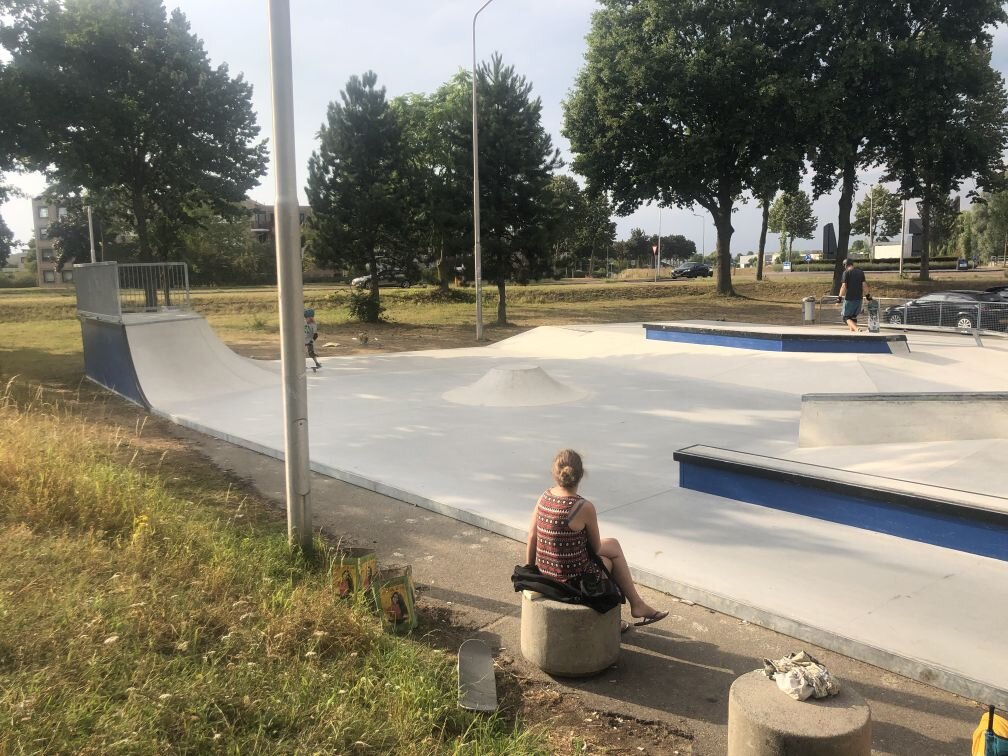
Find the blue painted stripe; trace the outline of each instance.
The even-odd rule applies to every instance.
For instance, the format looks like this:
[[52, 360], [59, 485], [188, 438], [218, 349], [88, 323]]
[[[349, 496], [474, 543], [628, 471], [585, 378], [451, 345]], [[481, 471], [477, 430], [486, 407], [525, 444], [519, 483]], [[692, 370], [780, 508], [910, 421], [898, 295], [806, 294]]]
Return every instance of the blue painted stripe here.
[[993, 523], [977, 522], [953, 515], [917, 509], [904, 505], [874, 501], [857, 495], [857, 487], [852, 486], [849, 495], [741, 472], [714, 468], [681, 460], [679, 470], [681, 487], [828, 521], [978, 555], [1008, 561], [1008, 530]]
[[139, 382], [132, 359], [124, 326], [119, 323], [111, 323], [82, 316], [81, 321], [85, 373], [93, 381], [139, 404], [145, 408], [150, 408]]
[[818, 334], [814, 336], [804, 337], [794, 334], [768, 334], [764, 336], [745, 335], [741, 333], [726, 330], [722, 332], [703, 332], [683, 330], [655, 329], [645, 327], [645, 331], [647, 340], [662, 340], [672, 342], [767, 351], [798, 353], [858, 353], [891, 354], [891, 349], [887, 340], [848, 336], [825, 336]]
[[646, 329], [646, 338], [652, 340], [663, 340], [672, 342], [729, 347], [778, 352], [782, 351], [782, 341], [778, 338], [759, 338], [721, 334], [702, 333], [683, 331], [675, 331]]

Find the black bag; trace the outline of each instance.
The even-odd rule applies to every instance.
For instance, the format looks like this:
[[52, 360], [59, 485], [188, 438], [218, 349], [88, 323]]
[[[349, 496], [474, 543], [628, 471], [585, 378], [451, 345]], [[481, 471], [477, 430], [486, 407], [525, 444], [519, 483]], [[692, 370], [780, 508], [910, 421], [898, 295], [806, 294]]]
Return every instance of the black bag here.
[[567, 603], [582, 604], [604, 614], [619, 605], [625, 603], [625, 596], [599, 559], [599, 565], [603, 571], [602, 575], [586, 574], [567, 582], [563, 582], [543, 575], [535, 565], [516, 566], [511, 578], [515, 592], [526, 590], [537, 592], [549, 599]]

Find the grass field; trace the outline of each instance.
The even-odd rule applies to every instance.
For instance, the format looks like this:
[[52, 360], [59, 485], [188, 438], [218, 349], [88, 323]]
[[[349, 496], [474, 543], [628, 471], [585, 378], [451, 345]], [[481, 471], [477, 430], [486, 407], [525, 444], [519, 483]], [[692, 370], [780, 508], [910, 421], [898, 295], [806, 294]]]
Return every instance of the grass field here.
[[[71, 292], [0, 290], [0, 667], [0, 753], [328, 752], [333, 753], [556, 753], [548, 733], [506, 710], [491, 719], [466, 715], [455, 706], [453, 659], [418, 636], [406, 639], [385, 635], [366, 606], [342, 604], [333, 597], [327, 545], [320, 542], [317, 559], [308, 560], [288, 554], [283, 519], [268, 503], [185, 447], [156, 419], [83, 383], [80, 335]], [[738, 298], [716, 297], [711, 282], [554, 284], [510, 288], [507, 326], [488, 326], [487, 335], [495, 340], [539, 324], [690, 318], [796, 323], [800, 297], [829, 288], [824, 280], [737, 281]], [[430, 288], [383, 291], [387, 322], [366, 328], [346, 317], [347, 287], [310, 286], [305, 300], [317, 310], [327, 354], [472, 345], [474, 292], [463, 290], [446, 299]], [[228, 344], [244, 354], [273, 357], [279, 352], [274, 289], [197, 290], [192, 302]], [[877, 294], [910, 297], [933, 288], [953, 288], [944, 280], [926, 286], [898, 279], [877, 282]], [[972, 288], [984, 282], [959, 277], [954, 288]], [[492, 317], [497, 296], [488, 293], [485, 311]], [[371, 336], [366, 347], [354, 337], [365, 329]]]

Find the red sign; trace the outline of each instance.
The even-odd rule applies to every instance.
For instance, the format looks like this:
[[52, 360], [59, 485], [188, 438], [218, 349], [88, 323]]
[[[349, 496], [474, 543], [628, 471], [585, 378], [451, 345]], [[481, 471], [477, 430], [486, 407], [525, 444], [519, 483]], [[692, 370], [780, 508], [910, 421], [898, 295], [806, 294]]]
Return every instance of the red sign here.
[[653, 253], [655, 256], [657, 253], [658, 247], [656, 246], [658, 245], [652, 245]]

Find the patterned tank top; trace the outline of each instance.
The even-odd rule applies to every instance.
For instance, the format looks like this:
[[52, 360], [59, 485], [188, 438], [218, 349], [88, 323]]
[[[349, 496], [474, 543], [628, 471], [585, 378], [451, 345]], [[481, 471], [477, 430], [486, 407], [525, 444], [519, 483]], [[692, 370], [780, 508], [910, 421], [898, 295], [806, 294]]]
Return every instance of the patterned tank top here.
[[536, 566], [543, 575], [562, 581], [566, 581], [587, 574], [600, 574], [598, 566], [591, 558], [588, 551], [587, 530], [574, 531], [568, 525], [572, 510], [584, 499], [579, 496], [555, 496], [547, 490], [539, 499], [536, 510]]

